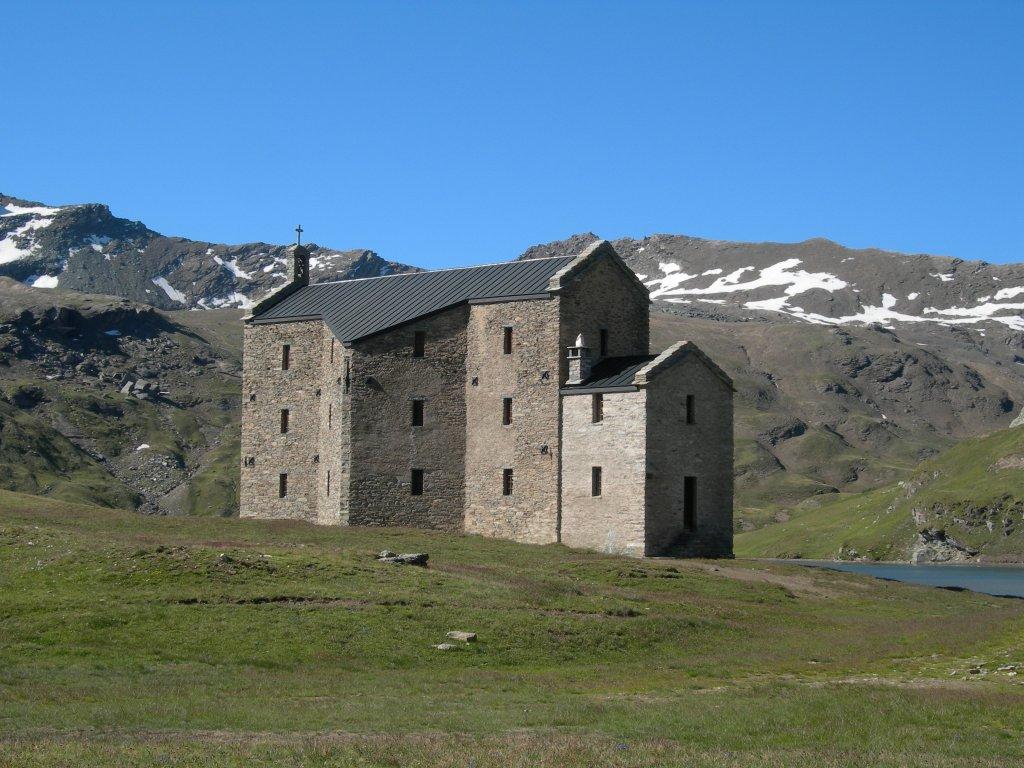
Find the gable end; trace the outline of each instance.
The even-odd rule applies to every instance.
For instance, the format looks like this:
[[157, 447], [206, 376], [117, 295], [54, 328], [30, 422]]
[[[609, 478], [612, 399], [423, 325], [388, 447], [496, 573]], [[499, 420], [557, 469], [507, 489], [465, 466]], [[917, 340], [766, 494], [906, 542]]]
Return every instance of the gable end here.
[[547, 289], [553, 293], [557, 293], [567, 286], [570, 280], [601, 259], [605, 259], [609, 261], [622, 271], [627, 277], [629, 284], [643, 293], [644, 298], [650, 303], [650, 294], [647, 288], [623, 260], [609, 241], [605, 240], [599, 240], [589, 246], [568, 264], [552, 276]]

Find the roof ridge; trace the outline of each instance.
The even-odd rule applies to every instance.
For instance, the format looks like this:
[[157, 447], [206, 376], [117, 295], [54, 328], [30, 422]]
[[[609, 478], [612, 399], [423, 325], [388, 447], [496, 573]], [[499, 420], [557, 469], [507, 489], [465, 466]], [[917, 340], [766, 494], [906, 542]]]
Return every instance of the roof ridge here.
[[459, 267], [453, 267], [437, 269], [421, 269], [417, 268], [413, 271], [367, 277], [318, 282], [310, 283], [309, 287], [323, 285], [328, 285], [366, 281], [398, 277], [407, 277], [413, 275], [432, 274], [455, 271], [475, 269], [481, 268], [547, 260], [562, 259], [573, 259], [573, 256], [557, 256], [540, 257], [528, 259], [515, 259], [508, 261], [497, 262]]

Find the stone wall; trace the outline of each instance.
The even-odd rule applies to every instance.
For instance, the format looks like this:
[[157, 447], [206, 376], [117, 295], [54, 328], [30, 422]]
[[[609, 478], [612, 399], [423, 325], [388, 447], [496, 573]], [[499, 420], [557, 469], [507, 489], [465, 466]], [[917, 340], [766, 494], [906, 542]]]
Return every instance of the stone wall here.
[[319, 472], [320, 476], [316, 522], [320, 524], [347, 524], [349, 511], [350, 430], [351, 426], [350, 410], [351, 398], [350, 393], [345, 392], [345, 363], [350, 360], [351, 352], [325, 327], [322, 352], [323, 368], [319, 406], [320, 436], [319, 451]]
[[[473, 533], [534, 543], [557, 542], [559, 510], [558, 473], [559, 451], [559, 363], [558, 298], [553, 299], [471, 305], [469, 317], [467, 363], [464, 389], [467, 415], [465, 531]], [[502, 494], [502, 469], [513, 469], [513, 493], [508, 497]], [[512, 424], [502, 425], [502, 398], [512, 397]], [[513, 328], [513, 347], [510, 355], [503, 354], [503, 335], [506, 325]]]
[[[733, 409], [731, 389], [693, 353], [657, 373], [647, 386], [647, 455], [648, 459], [647, 504], [647, 555], [709, 556], [731, 556], [733, 531]], [[696, 529], [690, 533], [683, 530], [684, 479], [687, 475], [696, 477]], [[689, 393], [695, 395], [695, 424], [686, 424], [686, 397]]]
[[[461, 531], [464, 510], [466, 417], [464, 382], [466, 378], [466, 330], [469, 308], [461, 305], [353, 343], [351, 353], [351, 454], [348, 522], [353, 525], [404, 525]], [[411, 468], [424, 469], [424, 491], [419, 497], [411, 494]], [[416, 398], [424, 399], [424, 426], [411, 426], [412, 401]], [[426, 333], [425, 357], [413, 358], [414, 332]]]
[[[569, 546], [633, 556], [644, 556], [646, 537], [645, 527], [646, 417], [646, 391], [603, 394], [603, 421], [592, 423], [592, 394], [567, 395], [562, 398], [563, 429], [562, 492], [562, 542]], [[599, 497], [592, 496], [592, 468], [596, 466], [602, 469], [602, 491]]]
[[613, 261], [613, 257], [604, 253], [598, 253], [591, 257], [592, 262], [576, 274], [569, 277], [560, 294], [560, 382], [564, 383], [568, 376], [566, 349], [574, 343], [577, 334], [583, 332], [594, 362], [599, 358], [600, 328], [608, 329], [608, 357], [615, 357], [647, 354], [649, 350], [649, 321], [650, 303], [648, 292]]
[[[318, 321], [272, 324], [246, 324], [244, 330], [243, 398], [241, 444], [240, 516], [244, 517], [316, 520], [318, 503], [318, 462], [320, 422], [320, 391], [322, 380], [322, 351], [326, 330], [323, 323]], [[285, 343], [290, 345], [289, 370], [282, 370], [282, 347]], [[279, 499], [279, 476], [282, 472], [288, 475], [286, 496]], [[282, 435], [280, 412], [289, 409], [289, 430]]]

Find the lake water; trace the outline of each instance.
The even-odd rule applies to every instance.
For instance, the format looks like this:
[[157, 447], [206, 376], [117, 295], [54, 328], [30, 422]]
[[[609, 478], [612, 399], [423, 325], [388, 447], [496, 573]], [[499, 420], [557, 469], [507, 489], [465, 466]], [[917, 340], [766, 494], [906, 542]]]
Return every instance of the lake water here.
[[880, 578], [931, 586], [964, 589], [994, 595], [1019, 597], [1024, 598], [1024, 566], [1004, 566], [957, 564], [923, 564], [919, 565], [891, 563], [844, 562], [801, 560], [783, 560], [787, 563], [863, 574]]

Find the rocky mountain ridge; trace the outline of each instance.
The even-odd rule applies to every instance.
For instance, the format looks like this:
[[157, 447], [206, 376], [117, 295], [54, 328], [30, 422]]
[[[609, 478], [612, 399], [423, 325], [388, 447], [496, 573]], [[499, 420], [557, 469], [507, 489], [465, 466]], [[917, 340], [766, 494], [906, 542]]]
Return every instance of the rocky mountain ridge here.
[[[623, 238], [613, 241], [618, 251], [650, 289], [658, 309], [682, 315], [741, 321], [794, 322], [823, 325], [938, 325], [968, 329], [1024, 332], [1024, 264], [997, 265], [942, 256], [904, 254], [874, 249], [849, 249], [821, 237], [797, 243], [745, 243], [660, 234], [639, 239]], [[52, 206], [0, 194], [0, 274], [36, 287], [55, 287], [124, 297], [164, 309], [243, 308], [285, 281], [287, 246], [259, 243], [224, 245], [161, 235], [139, 222], [113, 216], [103, 204]], [[385, 259], [366, 249], [336, 250], [312, 244], [311, 276], [314, 281], [385, 275], [417, 268]], [[530, 247], [520, 259], [577, 253], [598, 237], [584, 232], [563, 240]]]
[[[284, 283], [287, 246], [254, 243], [226, 245], [161, 235], [139, 222], [113, 216], [105, 204], [50, 206], [0, 194], [0, 274], [35, 287], [68, 289], [88, 293], [119, 296], [165, 309], [248, 308], [256, 299]], [[310, 244], [312, 279], [319, 280], [375, 276], [410, 270], [414, 268], [385, 260], [370, 250], [358, 249], [339, 251]]]
[[[821, 325], [879, 325], [890, 328], [915, 324], [954, 326], [981, 331], [991, 328], [1024, 332], [1024, 264], [999, 265], [924, 254], [911, 255], [874, 249], [850, 249], [822, 237], [795, 243], [750, 243], [709, 240], [679, 235], [658, 234], [640, 239], [624, 238], [612, 241], [619, 253], [647, 286], [660, 309], [699, 316], [735, 320], [793, 321]], [[583, 233], [564, 240], [528, 248], [521, 259], [575, 254], [598, 238], [592, 233]]]

